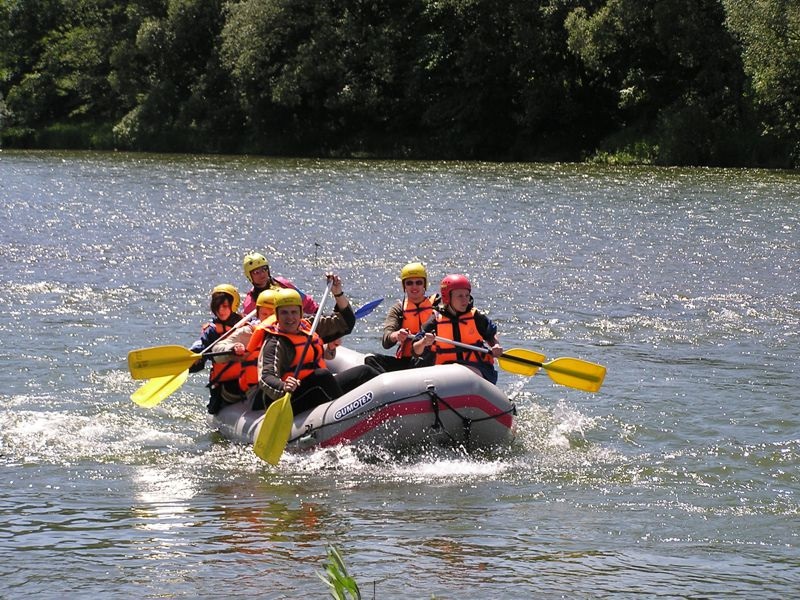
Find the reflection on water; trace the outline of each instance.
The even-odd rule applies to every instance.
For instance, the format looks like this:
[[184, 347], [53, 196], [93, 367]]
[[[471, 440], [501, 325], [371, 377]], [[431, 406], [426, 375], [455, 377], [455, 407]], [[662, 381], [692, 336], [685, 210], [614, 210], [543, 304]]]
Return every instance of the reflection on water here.
[[[223, 595], [281, 598], [325, 595], [317, 574], [329, 544], [337, 545], [365, 593], [373, 586], [376, 597], [498, 597], [639, 595], [785, 597], [798, 588], [798, 534], [788, 524], [799, 515], [800, 422], [796, 408], [799, 307], [797, 287], [800, 178], [794, 173], [737, 170], [617, 168], [591, 166], [310, 160], [4, 151], [0, 157], [0, 255], [2, 360], [5, 377], [0, 399], [0, 456], [5, 470], [0, 493], [0, 575], [13, 594], [103, 594], [114, 588], [127, 597], [203, 597]], [[273, 272], [287, 275], [307, 292], [320, 296], [327, 269], [341, 272], [348, 294], [358, 305], [385, 296], [383, 307], [359, 322], [347, 345], [361, 351], [376, 351], [385, 307], [401, 293], [396, 274], [410, 260], [424, 260], [434, 283], [449, 271], [469, 274], [476, 303], [497, 321], [504, 346], [532, 349], [549, 357], [577, 356], [609, 367], [603, 390], [595, 396], [555, 385], [543, 372], [529, 379], [501, 372], [500, 384], [518, 404], [517, 438], [510, 451], [487, 457], [430, 449], [406, 458], [342, 447], [286, 456], [276, 468], [267, 468], [245, 447], [229, 444], [208, 430], [204, 412], [206, 387], [198, 374], [154, 410], [140, 409], [127, 398], [139, 386], [126, 375], [125, 358], [131, 348], [192, 342], [208, 317], [207, 291], [224, 280], [245, 289], [240, 257], [253, 249], [268, 254]], [[53, 565], [58, 564], [59, 587], [52, 585]]]
[[135, 514], [143, 521], [139, 527], [144, 529], [163, 532], [190, 525], [192, 520], [184, 518], [190, 507], [190, 501], [198, 494], [198, 483], [178, 474], [165, 472], [161, 469], [140, 466], [134, 469], [132, 475], [132, 481], [134, 492], [133, 505]]

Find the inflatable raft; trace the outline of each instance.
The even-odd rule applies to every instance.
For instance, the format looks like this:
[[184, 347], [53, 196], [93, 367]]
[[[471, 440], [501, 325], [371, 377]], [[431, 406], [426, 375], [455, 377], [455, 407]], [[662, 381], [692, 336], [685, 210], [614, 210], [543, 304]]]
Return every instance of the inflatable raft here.
[[[400, 453], [419, 447], [440, 446], [456, 446], [471, 451], [508, 447], [513, 439], [515, 407], [503, 391], [464, 366], [452, 364], [384, 373], [337, 399], [295, 416], [287, 450], [325, 447], [341, 444], [358, 444]], [[224, 407], [218, 414], [209, 417], [209, 423], [227, 439], [252, 444], [264, 417], [264, 411], [254, 411], [244, 402]], [[338, 372], [363, 362], [364, 354], [339, 346], [336, 358], [327, 362], [331, 371]]]

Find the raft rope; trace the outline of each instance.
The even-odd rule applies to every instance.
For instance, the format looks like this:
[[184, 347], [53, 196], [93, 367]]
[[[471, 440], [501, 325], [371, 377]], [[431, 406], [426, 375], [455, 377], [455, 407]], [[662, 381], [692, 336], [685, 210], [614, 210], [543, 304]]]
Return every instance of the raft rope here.
[[456, 444], [458, 443], [452, 434], [445, 429], [439, 415], [439, 401], [450, 410], [461, 420], [464, 431], [465, 445], [467, 453], [470, 453], [470, 437], [472, 424], [476, 422], [480, 422], [492, 419], [496, 419], [510, 413], [516, 415], [516, 407], [513, 403], [510, 409], [496, 414], [474, 419], [467, 417], [451, 406], [447, 401], [442, 398], [435, 392], [435, 388], [431, 384], [426, 391], [430, 396], [434, 414], [434, 422], [430, 427], [436, 431], [443, 430], [446, 435]]
[[452, 410], [462, 421], [465, 431], [465, 446], [468, 454], [471, 428], [471, 420], [460, 414], [436, 394], [434, 386], [430, 385], [425, 391], [430, 397], [434, 415], [434, 423], [430, 426], [435, 432], [443, 431], [450, 439], [455, 444], [459, 444], [451, 433], [445, 428], [440, 418], [439, 411], [439, 401]]
[[[439, 415], [439, 401], [450, 410], [461, 420], [464, 428], [467, 449], [469, 453], [469, 443], [472, 424], [478, 422], [499, 418], [508, 414], [517, 415], [516, 406], [513, 402], [509, 409], [495, 414], [475, 419], [471, 419], [461, 414], [435, 392], [435, 386], [429, 385], [425, 392], [430, 398], [434, 414], [434, 422], [430, 427], [435, 431], [443, 431], [453, 443], [457, 445], [458, 441], [444, 426]], [[304, 432], [296, 437], [289, 439], [287, 443], [292, 443], [332, 425], [338, 425], [344, 422], [364, 418], [364, 413], [360, 413], [345, 418], [334, 423], [323, 424], [315, 428], [311, 424], [306, 425]], [[373, 414], [393, 404], [417, 397], [420, 394], [416, 393], [386, 402], [367, 411], [369, 415]]]

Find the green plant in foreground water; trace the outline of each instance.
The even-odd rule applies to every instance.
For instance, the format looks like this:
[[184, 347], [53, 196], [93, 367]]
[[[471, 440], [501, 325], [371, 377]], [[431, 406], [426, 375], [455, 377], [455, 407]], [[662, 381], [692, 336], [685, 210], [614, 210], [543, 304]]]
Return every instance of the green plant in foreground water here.
[[331, 589], [331, 593], [332, 597], [338, 600], [346, 600], [349, 598], [356, 600], [361, 600], [361, 594], [358, 586], [355, 580], [349, 575], [341, 557], [335, 547], [329, 545], [327, 553], [328, 562], [324, 563], [325, 573], [318, 573], [318, 575]]
[[[361, 600], [361, 594], [358, 586], [356, 582], [348, 573], [341, 556], [334, 546], [329, 546], [327, 553], [329, 562], [323, 563], [325, 570], [325, 574], [319, 572], [317, 573], [321, 580], [331, 588], [331, 596], [337, 600], [347, 600], [348, 597], [354, 600]], [[436, 600], [435, 595], [431, 594], [431, 600]], [[373, 600], [374, 600], [374, 583], [373, 581]]]

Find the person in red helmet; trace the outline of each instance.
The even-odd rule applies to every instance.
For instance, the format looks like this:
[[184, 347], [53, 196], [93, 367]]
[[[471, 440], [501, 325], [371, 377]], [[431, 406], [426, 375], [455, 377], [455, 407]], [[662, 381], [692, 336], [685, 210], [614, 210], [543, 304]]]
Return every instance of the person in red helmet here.
[[[443, 364], [458, 363], [471, 368], [493, 384], [497, 383], [498, 373], [494, 366], [494, 359], [504, 352], [497, 338], [497, 327], [485, 314], [474, 308], [470, 280], [463, 274], [449, 274], [440, 282], [441, 310], [435, 311], [416, 336], [412, 345], [413, 355], [420, 358], [423, 364]], [[436, 340], [436, 336], [470, 345], [486, 348], [489, 352], [481, 353]]]

